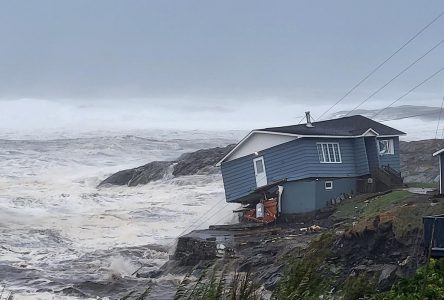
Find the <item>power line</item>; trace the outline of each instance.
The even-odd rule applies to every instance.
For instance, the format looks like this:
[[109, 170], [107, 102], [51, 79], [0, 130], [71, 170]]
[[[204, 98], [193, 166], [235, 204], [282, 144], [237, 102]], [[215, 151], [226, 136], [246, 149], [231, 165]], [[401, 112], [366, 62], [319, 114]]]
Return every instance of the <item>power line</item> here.
[[[192, 229], [198, 222], [215, 208], [221, 203], [224, 203], [222, 202], [217, 202], [216, 204], [211, 207], [202, 215], [198, 218], [191, 224], [182, 231], [179, 235], [180, 236], [190, 229]], [[200, 224], [196, 227], [198, 227], [202, 224]], [[224, 208], [226, 206], [225, 204]]]
[[327, 113], [342, 101], [358, 87], [370, 77], [384, 65], [398, 53], [409, 44], [414, 40], [441, 17], [444, 15], [444, 11], [443, 11], [425, 26], [414, 35], [408, 40], [392, 54], [375, 68], [363, 78], [356, 84], [343, 96], [335, 103], [323, 113], [318, 117], [319, 120]]
[[392, 78], [386, 83], [374, 92], [360, 103], [354, 108], [345, 115], [346, 116], [348, 115], [357, 109], [387, 86], [396, 79], [412, 67], [431, 52], [438, 47], [443, 43], [444, 43], [444, 39], [438, 43], [417, 59]]
[[386, 107], [380, 110], [373, 115], [372, 116], [371, 118], [373, 118], [381, 113], [403, 98], [408, 95], [417, 88], [424, 84], [425, 83], [430, 80], [444, 70], [444, 67], [442, 67], [424, 80], [411, 89], [401, 96], [395, 100]]
[[440, 123], [442, 112], [443, 107], [444, 103], [444, 97], [443, 97], [441, 105], [439, 117], [436, 129], [435, 138], [436, 139], [437, 139], [438, 131]]

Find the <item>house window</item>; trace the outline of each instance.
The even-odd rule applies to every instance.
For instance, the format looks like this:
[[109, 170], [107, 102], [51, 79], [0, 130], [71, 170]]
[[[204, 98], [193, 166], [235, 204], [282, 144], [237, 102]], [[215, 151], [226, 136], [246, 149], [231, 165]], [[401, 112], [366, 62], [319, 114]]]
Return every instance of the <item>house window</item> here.
[[379, 152], [380, 155], [385, 155], [394, 154], [394, 144], [392, 139], [388, 139], [386, 140], [378, 140], [378, 144]]
[[342, 163], [340, 149], [338, 143], [317, 143], [317, 149], [319, 157], [320, 162], [323, 163]]
[[325, 189], [328, 190], [332, 190], [333, 188], [333, 181], [325, 181]]

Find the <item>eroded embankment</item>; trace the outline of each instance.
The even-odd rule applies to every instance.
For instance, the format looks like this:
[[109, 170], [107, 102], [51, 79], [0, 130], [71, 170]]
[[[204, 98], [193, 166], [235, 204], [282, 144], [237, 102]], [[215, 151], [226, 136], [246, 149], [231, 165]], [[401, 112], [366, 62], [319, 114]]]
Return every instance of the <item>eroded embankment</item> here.
[[[287, 223], [264, 226], [253, 226], [247, 227], [240, 225], [216, 227], [206, 230], [194, 231], [180, 239], [175, 255], [153, 277], [172, 274], [181, 278], [176, 286], [167, 287], [174, 290], [174, 299], [228, 299], [234, 296], [238, 299], [320, 299], [357, 299], [361, 297], [375, 297], [388, 290], [401, 278], [411, 276], [418, 267], [426, 261], [422, 244], [422, 215], [444, 213], [444, 204], [437, 199], [427, 195], [418, 195], [405, 191], [397, 191], [383, 195], [362, 195], [345, 201], [333, 209], [304, 218], [295, 218]], [[322, 226], [321, 232], [307, 233], [301, 229], [316, 224]]]

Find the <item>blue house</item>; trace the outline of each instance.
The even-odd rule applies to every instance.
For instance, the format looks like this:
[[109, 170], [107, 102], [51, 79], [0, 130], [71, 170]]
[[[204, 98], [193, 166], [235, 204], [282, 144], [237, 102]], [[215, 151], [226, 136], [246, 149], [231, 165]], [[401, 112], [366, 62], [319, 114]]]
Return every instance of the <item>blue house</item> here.
[[279, 212], [283, 214], [303, 213], [320, 209], [346, 195], [378, 189], [387, 189], [394, 185], [403, 184], [400, 172], [399, 137], [405, 133], [359, 115], [317, 122], [311, 122], [309, 113], [307, 113], [307, 124], [258, 129], [252, 131], [237, 144], [218, 164], [221, 168], [225, 191], [226, 201], [247, 204], [256, 203], [265, 197], [279, 190]]

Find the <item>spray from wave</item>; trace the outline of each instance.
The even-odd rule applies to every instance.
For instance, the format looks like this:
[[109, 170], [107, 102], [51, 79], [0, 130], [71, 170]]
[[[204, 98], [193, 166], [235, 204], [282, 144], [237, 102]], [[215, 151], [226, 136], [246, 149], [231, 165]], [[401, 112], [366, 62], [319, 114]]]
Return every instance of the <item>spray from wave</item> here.
[[[156, 160], [171, 160], [183, 153], [199, 149], [225, 145], [233, 142], [232, 136], [176, 133], [155, 135], [137, 136], [132, 135], [53, 139], [49, 140], [0, 140], [0, 282], [15, 295], [15, 299], [84, 299], [100, 297], [118, 298], [133, 289], [139, 290], [152, 281], [134, 276], [136, 270], [148, 274], [155, 271], [166, 261], [177, 236], [207, 210], [224, 202], [223, 186], [220, 175], [199, 175], [174, 178], [168, 171], [162, 180], [131, 188], [125, 186], [97, 189], [97, 184], [109, 174], [119, 170], [144, 164]], [[160, 286], [173, 284], [178, 278], [163, 278], [153, 282]], [[232, 207], [228, 207], [221, 213], [227, 215], [221, 222], [230, 221]], [[203, 223], [197, 221], [196, 226], [205, 227], [216, 220], [210, 219]]]

